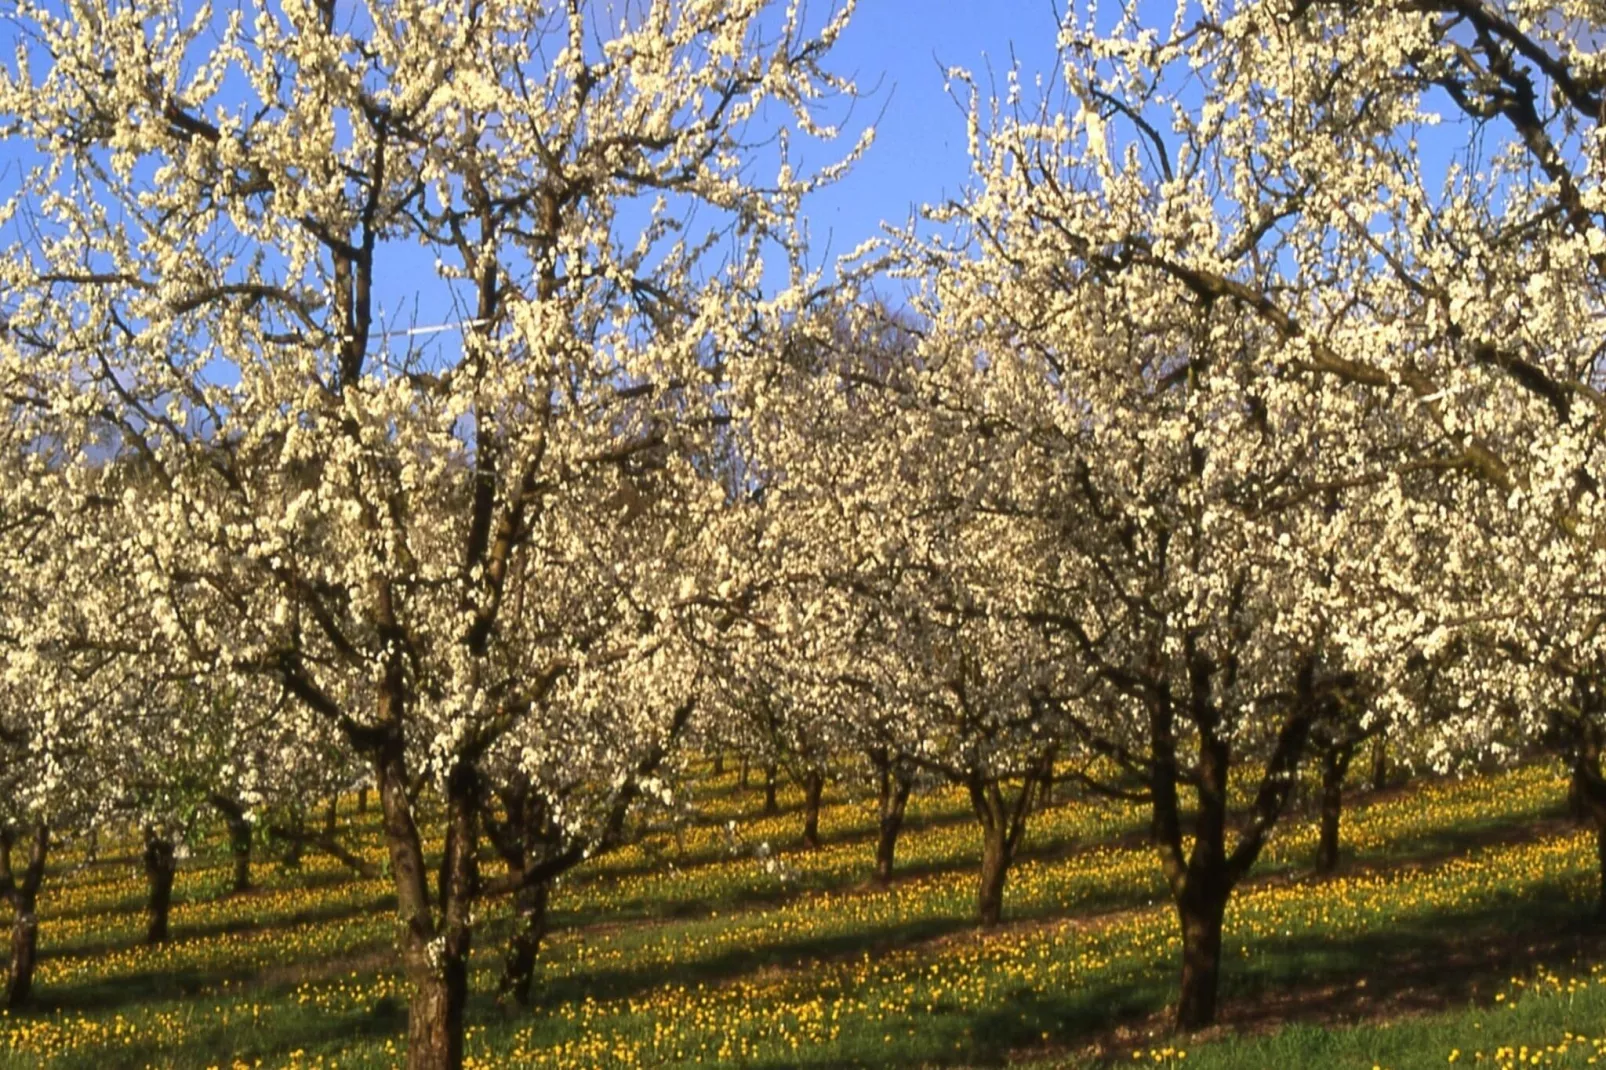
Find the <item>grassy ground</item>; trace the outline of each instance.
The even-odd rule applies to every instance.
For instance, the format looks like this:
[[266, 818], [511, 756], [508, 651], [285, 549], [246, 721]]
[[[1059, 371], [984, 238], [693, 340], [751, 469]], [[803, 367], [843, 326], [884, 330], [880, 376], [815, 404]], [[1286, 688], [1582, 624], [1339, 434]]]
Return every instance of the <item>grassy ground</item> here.
[[[1595, 887], [1594, 842], [1558, 818], [1564, 785], [1548, 766], [1485, 778], [1424, 785], [1356, 806], [1345, 822], [1346, 867], [1329, 880], [1307, 875], [1315, 831], [1307, 819], [1288, 822], [1228, 914], [1223, 1026], [1187, 1041], [1167, 1037], [1165, 1007], [1173, 997], [1179, 938], [1136, 808], [1110, 804], [1062, 804], [1038, 816], [1006, 894], [1007, 925], [983, 935], [970, 925], [977, 834], [957, 793], [916, 796], [893, 888], [870, 886], [874, 803], [828, 795], [822, 851], [796, 851], [798, 797], [782, 794], [788, 813], [762, 819], [759, 790], [736, 791], [733, 775], [702, 780], [689, 800], [691, 822], [591, 864], [565, 882], [554, 899], [556, 933], [541, 953], [539, 1010], [506, 1012], [492, 1002], [506, 907], [489, 908], [474, 963], [470, 1048], [477, 1066], [747, 1065], [752, 1066], [1185, 1065], [1191, 1067], [1418, 1067], [1464, 1061], [1498, 1066], [1606, 1064], [1606, 938], [1585, 923]], [[220, 846], [181, 869], [171, 945], [141, 947], [143, 882], [130, 849], [122, 844], [91, 866], [69, 856], [45, 885], [36, 1009], [0, 1018], [0, 1067], [388, 1067], [396, 1064], [406, 1020], [388, 888], [311, 855], [296, 872], [258, 866], [259, 891], [224, 895], [227, 861]], [[379, 860], [373, 815], [355, 815], [347, 805], [341, 834]]]

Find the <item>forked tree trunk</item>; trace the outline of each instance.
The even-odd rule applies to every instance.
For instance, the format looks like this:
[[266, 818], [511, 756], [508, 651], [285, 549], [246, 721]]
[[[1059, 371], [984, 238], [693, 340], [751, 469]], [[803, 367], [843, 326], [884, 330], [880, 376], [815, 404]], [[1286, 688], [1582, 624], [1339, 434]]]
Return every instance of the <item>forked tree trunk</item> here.
[[767, 816], [773, 816], [779, 813], [777, 793], [778, 787], [778, 771], [776, 765], [770, 764], [764, 768], [765, 777], [763, 814]]
[[[436, 919], [421, 841], [413, 814], [402, 742], [398, 733], [380, 745], [375, 762], [385, 838], [398, 898], [398, 914], [403, 926], [403, 956], [405, 971], [413, 991], [409, 1008], [407, 1070], [460, 1070], [463, 1063], [463, 1018], [467, 995], [468, 959], [471, 937], [468, 900], [473, 888], [476, 839], [472, 769], [462, 765], [449, 773], [446, 795], [446, 842], [439, 875], [440, 921]], [[382, 714], [387, 703], [400, 703], [399, 686], [381, 696]]]
[[8, 848], [0, 872], [0, 885], [4, 885], [14, 915], [11, 936], [10, 958], [5, 979], [4, 1006], [12, 1010], [24, 1006], [29, 997], [37, 959], [38, 936], [37, 897], [44, 874], [49, 842], [49, 827], [41, 821], [30, 839], [28, 861], [20, 882], [13, 879]]
[[146, 828], [144, 840], [143, 865], [148, 884], [146, 943], [152, 945], [164, 943], [170, 939], [169, 918], [176, 867], [175, 849], [171, 839], [157, 834], [154, 829]]
[[811, 850], [818, 850], [821, 845], [819, 833], [819, 818], [825, 780], [824, 773], [811, 769], [805, 773], [805, 811], [802, 841], [804, 847]]
[[[1220, 732], [1221, 716], [1213, 691], [1214, 662], [1193, 650], [1189, 652], [1189, 699], [1184, 707], [1160, 696], [1149, 707], [1150, 786], [1154, 836], [1178, 911], [1183, 940], [1183, 958], [1175, 1023], [1178, 1031], [1191, 1032], [1212, 1024], [1215, 1018], [1220, 985], [1222, 933], [1225, 911], [1233, 889], [1253, 865], [1286, 805], [1321, 697], [1316, 685], [1316, 660], [1308, 658], [1298, 673], [1297, 698], [1284, 715], [1245, 822], [1229, 852], [1226, 840], [1232, 749]], [[1197, 799], [1190, 845], [1185, 840], [1178, 787], [1183, 779], [1176, 747], [1176, 719], [1182, 709], [1197, 732], [1197, 754], [1191, 780]]]
[[1322, 754], [1322, 773], [1319, 840], [1315, 863], [1316, 873], [1329, 874], [1336, 868], [1339, 856], [1344, 781], [1354, 753], [1354, 744], [1331, 747]]
[[1003, 892], [1008, 872], [1023, 836], [1038, 793], [1050, 774], [1054, 752], [1052, 748], [1041, 756], [1026, 776], [1014, 800], [1007, 800], [999, 781], [976, 770], [971, 771], [967, 784], [974, 812], [983, 832], [983, 849], [977, 888], [977, 922], [986, 929], [998, 925], [1002, 916]]
[[893, 762], [885, 750], [872, 752], [871, 759], [876, 769], [878, 784], [878, 832], [875, 861], [875, 880], [884, 886], [890, 883], [893, 875], [896, 846], [903, 826], [908, 802], [914, 781], [908, 776], [894, 773]]

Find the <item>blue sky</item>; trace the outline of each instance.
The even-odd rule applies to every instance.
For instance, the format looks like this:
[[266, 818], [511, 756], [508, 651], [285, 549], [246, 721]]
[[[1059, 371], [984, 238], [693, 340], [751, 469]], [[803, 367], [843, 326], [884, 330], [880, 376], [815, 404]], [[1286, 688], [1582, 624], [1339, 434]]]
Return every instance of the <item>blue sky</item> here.
[[902, 222], [916, 205], [940, 201], [961, 191], [967, 176], [964, 114], [944, 92], [945, 68], [965, 67], [984, 80], [989, 63], [1001, 88], [1013, 53], [1028, 85], [1036, 73], [1048, 78], [1054, 69], [1058, 16], [1050, 0], [862, 0], [854, 19], [832, 57], [831, 68], [854, 77], [868, 96], [855, 107], [854, 129], [874, 121], [878, 139], [868, 155], [838, 186], [822, 192], [807, 208], [818, 250], [830, 233], [832, 253], [844, 252], [875, 232], [882, 220]]

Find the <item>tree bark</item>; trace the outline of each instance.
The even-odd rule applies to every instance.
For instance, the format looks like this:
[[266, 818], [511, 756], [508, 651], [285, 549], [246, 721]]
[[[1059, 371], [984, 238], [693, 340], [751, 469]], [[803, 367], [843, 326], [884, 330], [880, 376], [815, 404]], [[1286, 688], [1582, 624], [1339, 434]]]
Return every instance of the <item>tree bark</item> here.
[[157, 834], [154, 829], [148, 827], [145, 831], [143, 860], [144, 870], [148, 883], [147, 920], [146, 943], [150, 945], [165, 943], [170, 939], [169, 918], [173, 887], [176, 871], [175, 849], [171, 839]]
[[1373, 740], [1371, 751], [1370, 785], [1373, 792], [1383, 791], [1387, 784], [1388, 763], [1386, 738], [1380, 733]]
[[251, 886], [252, 827], [246, 816], [245, 808], [232, 798], [220, 793], [212, 796], [212, 804], [223, 814], [229, 839], [229, 846], [233, 867], [231, 889], [234, 893], [248, 892]]
[[1180, 997], [1176, 1017], [1177, 1029], [1189, 1032], [1211, 1025], [1215, 1018], [1219, 994], [1221, 950], [1225, 910], [1231, 889], [1201, 880], [1178, 898], [1178, 906], [1183, 936], [1183, 960]]
[[356, 804], [356, 812], [360, 815], [366, 815], [368, 808], [368, 798], [369, 790], [366, 786], [358, 788]]
[[335, 834], [337, 827], [337, 813], [338, 795], [331, 795], [327, 802], [324, 818], [324, 835], [331, 837]]
[[805, 775], [805, 812], [802, 842], [804, 847], [811, 850], [818, 850], [821, 846], [819, 831], [819, 818], [825, 779], [823, 772], [811, 769]]
[[977, 913], [979, 925], [989, 928], [995, 927], [1001, 922], [1004, 888], [1011, 859], [1002, 822], [983, 825], [983, 854], [978, 878]]
[[[471, 937], [469, 905], [474, 888], [476, 835], [472, 768], [460, 765], [449, 774], [446, 796], [446, 841], [439, 876], [440, 919], [438, 924], [428, 886], [425, 857], [413, 813], [402, 741], [398, 730], [380, 745], [375, 761], [384, 832], [398, 898], [398, 914], [404, 929], [402, 958], [413, 992], [409, 1009], [407, 1066], [409, 1070], [460, 1070], [463, 1062], [463, 1017], [467, 995], [468, 959]], [[400, 703], [399, 690], [385, 689], [380, 704]], [[388, 716], [381, 719], [395, 725], [400, 717]]]
[[745, 757], [740, 761], [739, 776], [739, 786], [742, 790], [748, 788], [750, 781], [750, 762]]
[[1315, 863], [1316, 873], [1330, 874], [1338, 865], [1344, 781], [1354, 753], [1354, 744], [1330, 747], [1322, 756], [1322, 773], [1319, 840]]
[[1606, 923], [1606, 781], [1601, 770], [1601, 746], [1591, 732], [1582, 742], [1573, 760], [1572, 780], [1574, 789], [1580, 796], [1596, 831], [1599, 874], [1599, 886], [1596, 913], [1598, 920]]
[[10, 867], [9, 849], [0, 874], [0, 883], [6, 887], [8, 899], [14, 913], [11, 937], [11, 952], [5, 980], [4, 1005], [11, 1010], [25, 1005], [29, 997], [37, 958], [38, 921], [37, 916], [37, 896], [44, 874], [49, 842], [49, 827], [42, 822], [37, 825], [31, 838], [28, 861], [20, 882], [14, 881]]
[[778, 771], [776, 765], [771, 764], [766, 766], [764, 770], [765, 776], [763, 813], [767, 816], [773, 816], [779, 813], [777, 793], [778, 785]]
[[890, 884], [893, 875], [896, 845], [903, 826], [907, 805], [913, 786], [912, 778], [901, 773], [895, 773], [890, 756], [884, 751], [872, 753], [872, 761], [876, 768], [878, 781], [878, 834], [876, 850], [875, 880], [883, 886]]
[[724, 754], [722, 750], [716, 750], [713, 757], [712, 766], [712, 775], [718, 777], [724, 775]]
[[[510, 996], [520, 1007], [529, 1007], [537, 957], [541, 944], [549, 931], [548, 912], [551, 886], [545, 882], [522, 887], [515, 892], [515, 926], [498, 989], [499, 996]], [[522, 874], [522, 866], [513, 872]]]

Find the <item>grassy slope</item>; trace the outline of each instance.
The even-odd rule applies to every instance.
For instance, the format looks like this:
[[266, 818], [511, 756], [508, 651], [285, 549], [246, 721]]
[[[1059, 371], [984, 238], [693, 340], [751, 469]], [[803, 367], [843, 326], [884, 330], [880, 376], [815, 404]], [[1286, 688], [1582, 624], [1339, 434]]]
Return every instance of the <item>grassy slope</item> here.
[[[1593, 931], [1577, 926], [1593, 890], [1593, 843], [1554, 819], [1563, 785], [1543, 767], [1481, 780], [1430, 785], [1355, 809], [1344, 830], [1355, 859], [1337, 879], [1313, 882], [1303, 874], [1315, 840], [1308, 820], [1284, 828], [1229, 915], [1227, 1021], [1218, 1037], [1166, 1041], [1163, 1010], [1172, 993], [1177, 940], [1151, 853], [1139, 843], [1142, 813], [1118, 806], [1065, 805], [1040, 815], [1006, 894], [1008, 926], [980, 935], [969, 924], [976, 836], [957, 794], [918, 797], [898, 861], [905, 875], [890, 891], [869, 887], [871, 804], [836, 798], [821, 819], [828, 845], [821, 852], [772, 851], [778, 865], [757, 859], [759, 844], [790, 848], [799, 816], [757, 817], [758, 791], [735, 792], [732, 777], [703, 784], [691, 802], [697, 823], [595, 862], [566, 883], [555, 900], [559, 930], [542, 954], [543, 1012], [505, 1015], [490, 1003], [505, 908], [492, 907], [475, 962], [471, 1047], [481, 1065], [729, 1064], [779, 1066], [1151, 1063], [1196, 1066], [1426, 1066], [1527, 1044], [1545, 1059], [1597, 1054], [1586, 1042], [1555, 1053], [1569, 1033], [1606, 1032], [1606, 982], [1589, 965], [1606, 957]], [[260, 867], [264, 888], [245, 898], [220, 894], [227, 865], [220, 848], [182, 871], [171, 946], [139, 948], [141, 882], [126, 844], [122, 859], [51, 874], [42, 906], [44, 949], [36, 1011], [0, 1019], [0, 1067], [393, 1066], [405, 1020], [385, 882], [350, 880], [332, 864], [311, 858], [299, 873]], [[1584, 981], [1568, 991], [1519, 992], [1511, 986], [1541, 968]], [[371, 820], [346, 813], [347, 836], [380, 855]], [[1400, 1016], [1413, 1016], [1389, 1027], [1340, 1025]]]

